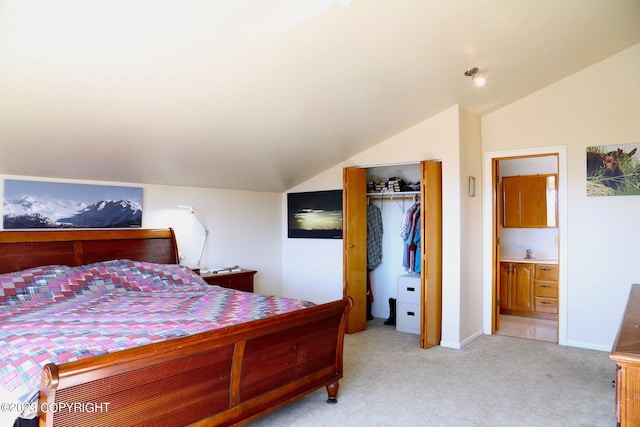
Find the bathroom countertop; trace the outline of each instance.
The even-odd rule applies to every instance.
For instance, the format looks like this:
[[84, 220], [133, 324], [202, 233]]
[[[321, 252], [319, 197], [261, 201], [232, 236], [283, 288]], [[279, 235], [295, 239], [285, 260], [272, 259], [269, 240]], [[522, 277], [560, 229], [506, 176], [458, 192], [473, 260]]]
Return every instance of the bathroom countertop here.
[[526, 259], [524, 253], [513, 253], [505, 252], [501, 254], [500, 261], [503, 262], [533, 263], [542, 264], [558, 264], [558, 258], [545, 253], [540, 253], [539, 256], [534, 255], [533, 259]]
[[540, 258], [526, 259], [523, 257], [501, 257], [500, 262], [516, 262], [521, 263], [554, 264], [558, 264], [558, 259], [548, 258]]

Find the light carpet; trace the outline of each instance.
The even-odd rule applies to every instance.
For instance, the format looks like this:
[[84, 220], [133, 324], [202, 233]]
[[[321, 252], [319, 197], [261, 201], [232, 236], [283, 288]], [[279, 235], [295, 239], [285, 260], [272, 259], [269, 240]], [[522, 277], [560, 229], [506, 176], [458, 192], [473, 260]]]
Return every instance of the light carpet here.
[[395, 327], [383, 325], [383, 319], [368, 321], [368, 330], [345, 336], [344, 378], [340, 382], [337, 404], [327, 404], [325, 388], [308, 395], [253, 422], [250, 426], [424, 426], [615, 426], [615, 389], [611, 386], [615, 376], [615, 366], [606, 352], [562, 346], [552, 343], [495, 335], [481, 336], [460, 350], [437, 347], [428, 350], [420, 349], [418, 335], [394, 331]]

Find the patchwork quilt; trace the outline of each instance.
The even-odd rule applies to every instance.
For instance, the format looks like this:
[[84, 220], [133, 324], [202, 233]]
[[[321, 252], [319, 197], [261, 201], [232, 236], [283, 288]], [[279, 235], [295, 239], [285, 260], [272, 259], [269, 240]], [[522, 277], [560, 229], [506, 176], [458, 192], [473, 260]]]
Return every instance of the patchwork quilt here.
[[42, 367], [51, 362], [58, 364], [232, 325], [308, 307], [314, 304], [304, 301], [267, 295], [242, 292], [206, 284], [201, 278], [186, 267], [179, 265], [163, 265], [125, 260], [117, 260], [78, 267], [48, 266], [0, 275], [0, 391], [15, 401], [26, 403], [37, 398]]

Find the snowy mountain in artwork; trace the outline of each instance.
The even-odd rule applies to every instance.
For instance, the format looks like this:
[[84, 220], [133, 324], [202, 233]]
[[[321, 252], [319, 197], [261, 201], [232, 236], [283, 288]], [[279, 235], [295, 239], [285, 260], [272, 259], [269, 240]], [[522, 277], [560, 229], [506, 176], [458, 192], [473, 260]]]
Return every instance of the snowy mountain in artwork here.
[[37, 214], [54, 222], [59, 218], [74, 215], [88, 206], [85, 203], [68, 200], [62, 200], [50, 197], [40, 197], [36, 199], [31, 195], [17, 197], [9, 200], [5, 199], [3, 205], [3, 211], [5, 216], [28, 216]]
[[141, 227], [142, 211], [140, 203], [128, 200], [104, 200], [88, 205], [84, 203], [53, 199], [35, 199], [29, 196], [24, 196], [19, 198], [4, 201], [4, 228], [106, 228]]
[[104, 200], [86, 207], [81, 211], [74, 215], [66, 218], [60, 218], [57, 222], [65, 224], [70, 224], [76, 227], [98, 228], [115, 227], [133, 227], [141, 225], [142, 211], [140, 204], [127, 200], [114, 201], [110, 200]]

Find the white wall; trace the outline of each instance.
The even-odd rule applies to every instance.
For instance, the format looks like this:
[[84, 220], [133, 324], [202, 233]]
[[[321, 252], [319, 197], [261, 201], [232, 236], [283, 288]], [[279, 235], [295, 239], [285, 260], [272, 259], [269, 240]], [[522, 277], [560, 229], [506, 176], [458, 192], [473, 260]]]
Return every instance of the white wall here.
[[[281, 209], [283, 213], [281, 218], [282, 266], [282, 291], [284, 296], [303, 299], [317, 303], [323, 303], [342, 298], [342, 239], [291, 239], [287, 237], [287, 196], [284, 192], [281, 196]], [[316, 177], [312, 181], [304, 183], [287, 192], [294, 192], [330, 190], [338, 190], [342, 188], [342, 172], [332, 169]]]
[[[458, 346], [460, 342], [460, 304], [461, 238], [460, 234], [461, 212], [461, 192], [459, 133], [459, 106], [452, 107], [390, 138], [330, 169], [302, 184], [289, 190], [289, 192], [342, 189], [342, 169], [349, 166], [364, 167], [438, 159], [443, 163], [443, 309], [442, 345]], [[320, 302], [342, 297], [342, 241], [317, 241], [309, 239], [287, 239], [283, 228], [283, 294], [304, 297]], [[283, 208], [286, 204], [286, 194], [282, 198]]]
[[567, 156], [567, 227], [567, 262], [560, 267], [566, 269], [567, 279], [566, 303], [567, 307], [566, 344], [609, 351], [615, 337], [631, 284], [640, 282], [640, 264], [637, 259], [637, 243], [640, 239], [640, 223], [637, 218], [640, 211], [640, 196], [586, 197], [586, 147], [640, 142], [640, 82], [636, 73], [640, 65], [640, 48], [639, 44], [482, 118], [483, 152], [551, 146], [566, 146]]
[[[460, 255], [461, 263], [460, 296], [460, 346], [464, 345], [476, 337], [482, 334], [482, 269], [482, 202], [483, 198], [482, 179], [482, 152], [480, 118], [461, 107], [460, 112], [460, 178], [461, 182], [460, 193], [461, 206], [460, 227], [461, 246]], [[474, 198], [469, 195], [469, 177], [474, 177], [476, 181]]]
[[[184, 258], [182, 263], [190, 267], [195, 267], [201, 250], [204, 235], [203, 230], [195, 217], [187, 210], [177, 208], [178, 204], [192, 206], [210, 231], [209, 239], [201, 266], [208, 267], [238, 265], [244, 268], [259, 270], [255, 277], [255, 287], [258, 292], [281, 295], [281, 237], [280, 220], [282, 213], [279, 193], [254, 192], [171, 186], [145, 185], [111, 182], [56, 180], [46, 178], [0, 175], [0, 182], [9, 179], [40, 180], [107, 185], [141, 186], [143, 190], [143, 228], [174, 228], [179, 249]], [[0, 199], [3, 199], [4, 185], [0, 185]]]

